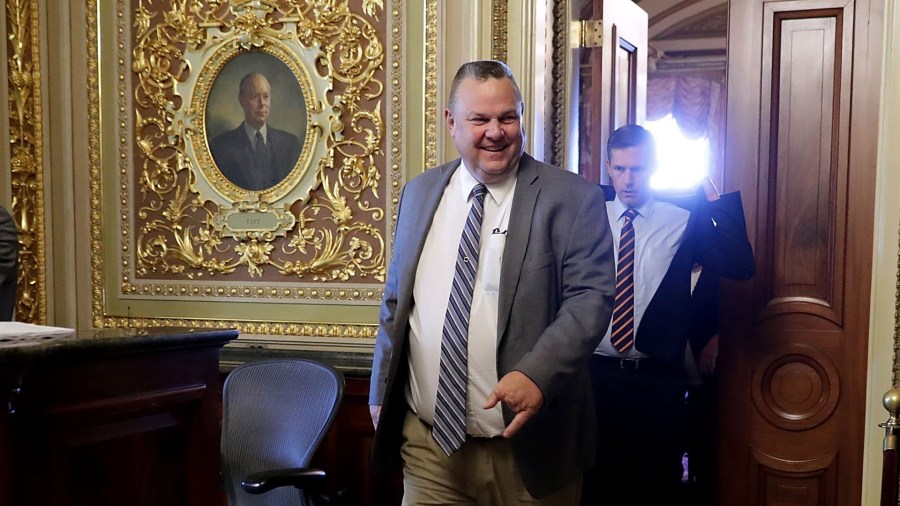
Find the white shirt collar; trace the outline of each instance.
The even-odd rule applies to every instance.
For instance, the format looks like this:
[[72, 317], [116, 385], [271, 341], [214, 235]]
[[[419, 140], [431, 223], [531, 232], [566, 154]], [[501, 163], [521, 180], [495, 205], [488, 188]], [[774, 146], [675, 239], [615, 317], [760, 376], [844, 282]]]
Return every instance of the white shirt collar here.
[[[651, 195], [643, 204], [635, 208], [638, 212], [638, 215], [643, 217], [648, 220], [652, 219], [653, 213], [657, 202]], [[621, 220], [624, 213], [630, 207], [626, 206], [617, 195], [613, 202], [614, 215], [617, 220]]]
[[[496, 183], [485, 184], [487, 190], [496, 205], [500, 206], [513, 188], [514, 188], [519, 166], [517, 165], [514, 169], [511, 175]], [[457, 172], [459, 176], [457, 179], [459, 186], [459, 190], [469, 195], [471, 191], [478, 182], [471, 174], [463, 160], [461, 160]]]
[[[243, 122], [244, 130], [251, 142], [252, 145], [255, 140], [257, 130], [253, 128], [246, 122]], [[267, 130], [267, 124], [265, 124], [257, 131], [262, 134], [264, 140], [268, 145]]]

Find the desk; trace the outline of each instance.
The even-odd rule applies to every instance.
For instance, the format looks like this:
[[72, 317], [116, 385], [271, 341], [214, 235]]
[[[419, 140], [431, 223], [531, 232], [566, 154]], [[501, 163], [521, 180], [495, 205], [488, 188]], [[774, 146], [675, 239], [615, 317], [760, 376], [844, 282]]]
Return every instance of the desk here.
[[220, 381], [218, 371], [219, 348], [237, 336], [236, 330], [209, 330], [174, 328], [106, 329], [75, 332], [75, 336], [26, 345], [0, 347], [0, 505], [134, 505], [218, 505], [223, 502], [218, 475]]

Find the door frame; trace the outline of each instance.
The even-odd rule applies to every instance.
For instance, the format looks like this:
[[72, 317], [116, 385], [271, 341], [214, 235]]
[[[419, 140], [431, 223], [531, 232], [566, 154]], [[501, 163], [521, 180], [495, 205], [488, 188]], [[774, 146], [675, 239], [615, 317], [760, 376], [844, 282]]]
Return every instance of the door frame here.
[[900, 339], [897, 329], [900, 325], [900, 258], [900, 193], [900, 171], [896, 170], [900, 163], [900, 143], [891, 141], [900, 138], [900, 65], [900, 4], [897, 0], [885, 0], [884, 11], [885, 18], [882, 93], [880, 98], [882, 115], [879, 131], [879, 146], [876, 173], [875, 226], [873, 236], [873, 267], [869, 339], [869, 361], [867, 375], [867, 399], [865, 429], [865, 453], [863, 472], [862, 504], [878, 504], [881, 484], [883, 430], [876, 425], [886, 420], [888, 415], [882, 404], [882, 395], [892, 386], [898, 386], [897, 370], [900, 366], [894, 359]]

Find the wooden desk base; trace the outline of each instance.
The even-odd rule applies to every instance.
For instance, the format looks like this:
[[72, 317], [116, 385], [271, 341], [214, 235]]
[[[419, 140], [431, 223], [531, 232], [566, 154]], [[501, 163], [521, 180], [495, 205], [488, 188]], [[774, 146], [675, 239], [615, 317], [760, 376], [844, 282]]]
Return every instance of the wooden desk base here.
[[0, 389], [5, 401], [0, 410], [0, 505], [133, 505], [222, 505], [218, 457], [220, 376], [218, 370], [218, 351], [223, 341], [182, 346], [154, 346], [131, 349], [123, 345], [70, 359], [65, 354], [4, 366], [0, 375]]

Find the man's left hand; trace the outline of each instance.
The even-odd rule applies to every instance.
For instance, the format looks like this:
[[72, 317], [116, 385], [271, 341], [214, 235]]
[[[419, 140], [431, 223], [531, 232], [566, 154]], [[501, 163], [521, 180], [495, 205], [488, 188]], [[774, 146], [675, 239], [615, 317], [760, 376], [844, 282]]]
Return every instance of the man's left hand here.
[[519, 431], [524, 424], [537, 413], [543, 403], [543, 394], [536, 384], [524, 374], [518, 371], [512, 371], [501, 378], [483, 406], [484, 409], [492, 409], [499, 401], [503, 403], [517, 414], [503, 432], [504, 437], [509, 438]]

